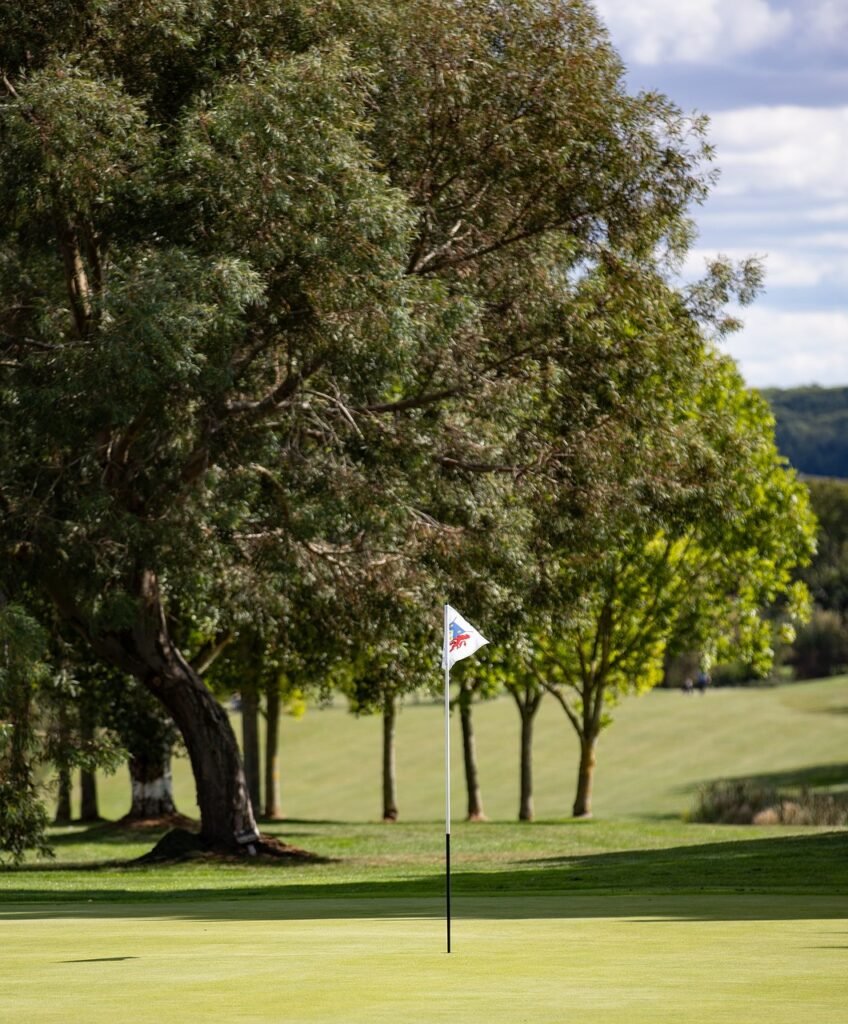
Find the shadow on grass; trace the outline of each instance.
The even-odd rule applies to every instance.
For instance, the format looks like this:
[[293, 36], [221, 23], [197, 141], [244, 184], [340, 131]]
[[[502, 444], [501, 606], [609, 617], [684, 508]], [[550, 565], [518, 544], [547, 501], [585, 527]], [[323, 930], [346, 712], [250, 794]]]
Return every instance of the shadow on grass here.
[[815, 765], [766, 773], [754, 773], [741, 776], [724, 776], [720, 778], [703, 780], [678, 787], [676, 791], [680, 793], [694, 793], [703, 786], [716, 782], [726, 782], [730, 783], [749, 782], [758, 786], [776, 789], [815, 789], [848, 785], [848, 763], [832, 764]]
[[[460, 918], [521, 918], [601, 916], [699, 917], [707, 920], [844, 917], [848, 908], [848, 831], [798, 836], [783, 836], [650, 850], [568, 856], [514, 862], [507, 870], [453, 872], [453, 889]], [[440, 917], [444, 881], [439, 873], [407, 879], [335, 882], [312, 876], [309, 866], [277, 868], [279, 884], [267, 881], [267, 872], [257, 884], [228, 889], [191, 885], [192, 863], [179, 867], [184, 885], [167, 891], [135, 891], [109, 887], [54, 892], [23, 886], [4, 889], [0, 919], [67, 917], [172, 917], [196, 920], [261, 920], [348, 917]], [[3, 872], [26, 880], [26, 869]]]

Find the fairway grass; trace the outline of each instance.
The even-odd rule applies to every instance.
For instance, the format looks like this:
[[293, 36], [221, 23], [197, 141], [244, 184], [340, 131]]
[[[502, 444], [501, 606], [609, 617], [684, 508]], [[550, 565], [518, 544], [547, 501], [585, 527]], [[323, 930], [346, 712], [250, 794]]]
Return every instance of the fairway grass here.
[[[717, 778], [755, 776], [782, 786], [848, 784], [848, 677], [770, 687], [726, 688], [686, 697], [678, 691], [658, 690], [625, 700], [614, 712], [613, 725], [600, 736], [593, 812], [604, 819], [678, 817], [692, 809], [698, 787]], [[280, 748], [284, 814], [291, 819], [324, 819], [358, 822], [377, 821], [381, 815], [381, 717], [354, 717], [342, 706], [309, 709], [302, 719], [282, 718]], [[401, 821], [439, 820], [443, 806], [442, 710], [436, 702], [404, 705], [397, 723], [398, 799]], [[505, 697], [474, 706], [482, 794], [487, 815], [495, 820], [516, 820], [519, 800], [519, 718], [511, 698]], [[579, 753], [572, 728], [551, 698], [542, 701], [535, 730], [534, 759], [535, 811], [540, 820], [563, 819], [571, 813]], [[129, 807], [129, 783], [124, 769], [100, 782], [101, 811], [106, 818], [118, 819]], [[465, 805], [459, 721], [452, 721], [453, 775], [452, 801], [456, 817], [462, 817]], [[174, 774], [177, 806], [186, 814], [196, 815], [194, 788], [186, 759], [176, 760]], [[233, 723], [240, 732], [238, 714]]]
[[42, 908], [8, 906], [0, 910], [5, 948], [0, 963], [1, 1019], [46, 1024], [113, 1024], [118, 1019], [143, 1024], [184, 1021], [376, 1024], [403, 1022], [467, 1024], [558, 1024], [569, 1020], [615, 1024], [686, 1021], [690, 1024], [798, 1024], [844, 1024], [846, 1017], [847, 898], [737, 896], [578, 897], [474, 897], [457, 901], [452, 954], [446, 955], [439, 900], [241, 900], [143, 904], [132, 907], [72, 905], [44, 917]]
[[[356, 720], [340, 708], [309, 712], [301, 722], [286, 721], [282, 740], [287, 820], [262, 828], [320, 857], [311, 864], [191, 862], [153, 867], [133, 864], [159, 833], [98, 824], [52, 830], [57, 859], [0, 871], [0, 1023], [55, 1024], [220, 1024], [390, 1024], [678, 1024], [846, 1024], [848, 1018], [848, 829], [694, 825], [683, 820], [699, 784], [718, 778], [754, 776], [787, 791], [804, 786], [833, 791], [848, 787], [848, 681], [841, 679], [767, 689], [717, 691], [701, 697], [661, 691], [626, 703], [600, 745], [595, 821], [568, 820], [575, 755], [566, 722], [552, 705], [543, 711], [535, 749], [538, 822], [517, 824], [517, 716], [507, 701], [492, 701], [476, 710], [483, 789], [491, 823], [454, 825], [454, 953], [445, 954], [439, 709], [429, 704], [407, 707], [401, 717], [399, 763], [402, 822], [388, 826], [376, 822], [379, 804], [379, 719]], [[126, 779], [104, 781], [102, 808], [112, 818], [126, 810]], [[185, 763], [176, 771], [178, 806], [191, 812], [193, 799]], [[453, 796], [462, 809], [461, 777]]]

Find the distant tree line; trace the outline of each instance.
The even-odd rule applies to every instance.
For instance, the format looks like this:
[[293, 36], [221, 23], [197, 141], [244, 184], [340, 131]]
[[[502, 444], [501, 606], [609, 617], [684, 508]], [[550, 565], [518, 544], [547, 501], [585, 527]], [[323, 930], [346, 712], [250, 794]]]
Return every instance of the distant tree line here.
[[812, 386], [789, 389], [767, 389], [762, 392], [770, 404], [776, 420], [776, 438], [779, 450], [799, 472], [810, 475], [837, 478], [848, 478], [848, 387], [824, 387]]

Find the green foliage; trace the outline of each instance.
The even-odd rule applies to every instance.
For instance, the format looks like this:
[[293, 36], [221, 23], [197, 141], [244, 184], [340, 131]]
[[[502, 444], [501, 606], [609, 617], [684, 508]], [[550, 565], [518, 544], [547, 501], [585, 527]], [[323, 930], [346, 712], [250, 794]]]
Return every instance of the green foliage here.
[[38, 687], [46, 678], [45, 658], [47, 645], [46, 634], [22, 607], [4, 601], [0, 606], [0, 860], [7, 858], [16, 863], [23, 859], [26, 850], [33, 849], [44, 855], [51, 853], [46, 834], [48, 816], [40, 797], [33, 770], [39, 744], [33, 724], [33, 703]]
[[835, 480], [811, 480], [806, 481], [812, 505], [819, 523], [816, 554], [809, 566], [801, 575], [809, 588], [813, 599], [820, 608], [834, 612], [844, 617], [848, 611], [848, 483]]
[[848, 628], [843, 617], [836, 612], [817, 609], [813, 613], [811, 620], [799, 630], [793, 642], [791, 660], [798, 678], [803, 679], [814, 679], [839, 674], [848, 667]]
[[[373, 705], [387, 686], [406, 690], [426, 673], [431, 608], [448, 596], [468, 614], [508, 634], [532, 617], [577, 659], [595, 661], [590, 624], [616, 622], [612, 686], [591, 712], [600, 724], [614, 693], [650, 684], [672, 631], [726, 636], [725, 621], [704, 625], [719, 594], [731, 610], [736, 643], [766, 650], [757, 608], [783, 592], [787, 568], [804, 548], [803, 506], [763, 439], [761, 410], [706, 340], [731, 328], [723, 306], [752, 297], [759, 269], [718, 262], [702, 283], [682, 292], [670, 283], [692, 237], [687, 210], [705, 197], [712, 178], [705, 124], [657, 94], [627, 95], [623, 67], [592, 7], [581, 0], [433, 0], [404, 4], [262, 0], [237, 10], [222, 1], [83, 0], [63, 24], [52, 25], [43, 6], [0, 13], [0, 124], [5, 156], [0, 179], [0, 502], [0, 575], [24, 579], [107, 659], [160, 694], [185, 682], [175, 643], [196, 655], [227, 630], [257, 644], [255, 671], [285, 676], [296, 688], [346, 672], [359, 707]], [[712, 580], [695, 602], [675, 596], [668, 569], [709, 553]], [[663, 594], [652, 619], [627, 618]]]

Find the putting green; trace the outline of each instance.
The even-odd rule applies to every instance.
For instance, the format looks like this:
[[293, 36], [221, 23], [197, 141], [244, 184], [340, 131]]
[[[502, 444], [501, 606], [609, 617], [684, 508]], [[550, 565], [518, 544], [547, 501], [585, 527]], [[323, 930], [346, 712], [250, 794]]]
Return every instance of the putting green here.
[[456, 901], [452, 956], [445, 955], [441, 903], [424, 899], [257, 899], [123, 903], [11, 904], [0, 906], [3, 952], [0, 962], [0, 1018], [36, 1024], [102, 1024], [131, 1019], [136, 1024], [183, 1022], [343, 1022], [347, 1024], [449, 1024], [558, 1024], [570, 1020], [624, 1024], [673, 1022], [747, 1024], [845, 1023], [848, 998], [848, 897], [778, 895], [614, 896], [556, 894], [530, 897], [467, 897]]

